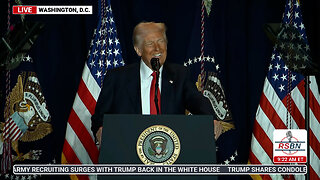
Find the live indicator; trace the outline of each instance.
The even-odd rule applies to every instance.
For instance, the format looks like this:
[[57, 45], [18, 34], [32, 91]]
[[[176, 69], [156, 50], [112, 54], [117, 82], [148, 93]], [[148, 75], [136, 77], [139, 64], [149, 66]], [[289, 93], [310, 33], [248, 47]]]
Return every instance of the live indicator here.
[[35, 6], [13, 6], [12, 14], [37, 14], [37, 7]]

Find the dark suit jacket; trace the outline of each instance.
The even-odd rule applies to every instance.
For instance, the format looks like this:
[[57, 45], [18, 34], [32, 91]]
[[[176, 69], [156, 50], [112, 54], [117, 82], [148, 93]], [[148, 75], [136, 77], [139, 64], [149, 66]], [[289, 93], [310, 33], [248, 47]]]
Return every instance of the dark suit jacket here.
[[[103, 116], [105, 113], [110, 114], [142, 114], [141, 103], [140, 80], [140, 63], [135, 63], [133, 64], [111, 70], [106, 75], [102, 89], [97, 102], [95, 113], [92, 117], [92, 130], [95, 135], [98, 129], [102, 126]], [[161, 114], [185, 114], [185, 109], [187, 109], [194, 114], [209, 114], [214, 115], [214, 111], [208, 99], [203, 96], [196, 88], [195, 84], [190, 81], [187, 69], [181, 65], [175, 64], [165, 63], [163, 69], [162, 75], [161, 102]]]

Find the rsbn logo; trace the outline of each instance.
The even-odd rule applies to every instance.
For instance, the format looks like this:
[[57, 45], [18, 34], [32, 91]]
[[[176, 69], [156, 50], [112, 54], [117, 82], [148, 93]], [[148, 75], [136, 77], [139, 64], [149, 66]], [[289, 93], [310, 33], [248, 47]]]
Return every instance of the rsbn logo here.
[[302, 143], [305, 143], [305, 141], [299, 141], [297, 138], [293, 137], [291, 130], [286, 132], [286, 137], [285, 137], [279, 141], [275, 141], [275, 143], [279, 143], [278, 146], [279, 147], [274, 150], [277, 151], [281, 151], [285, 154], [289, 155], [293, 155], [299, 151], [304, 151], [306, 150], [301, 148]]

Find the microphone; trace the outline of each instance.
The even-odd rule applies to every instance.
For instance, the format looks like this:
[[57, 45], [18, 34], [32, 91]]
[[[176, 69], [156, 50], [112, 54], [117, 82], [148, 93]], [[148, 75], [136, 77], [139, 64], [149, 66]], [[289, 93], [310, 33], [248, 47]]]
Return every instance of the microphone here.
[[160, 67], [159, 58], [152, 58], [150, 62], [151, 62], [152, 69], [157, 72], [158, 70], [159, 72]]
[[155, 96], [154, 101], [156, 106], [157, 114], [159, 114], [158, 98], [157, 96], [159, 80], [159, 73], [160, 65], [159, 58], [152, 58], [150, 61], [152, 68], [156, 73], [156, 77], [155, 90]]

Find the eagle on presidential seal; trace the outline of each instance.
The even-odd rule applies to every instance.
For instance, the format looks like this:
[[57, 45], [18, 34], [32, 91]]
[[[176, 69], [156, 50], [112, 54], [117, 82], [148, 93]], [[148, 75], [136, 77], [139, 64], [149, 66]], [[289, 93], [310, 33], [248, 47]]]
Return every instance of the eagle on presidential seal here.
[[[51, 117], [47, 108], [46, 102], [41, 90], [39, 82], [35, 72], [28, 71], [28, 72], [22, 71], [17, 78], [17, 82], [6, 100], [5, 117], [6, 122], [4, 124], [2, 121], [0, 126], [2, 131], [1, 137], [1, 141], [10, 141], [12, 144], [12, 148], [16, 154], [16, 156], [13, 156], [13, 161], [22, 161], [26, 159], [35, 160], [38, 158], [36, 154], [37, 150], [31, 150], [24, 154], [19, 151], [19, 142], [29, 142], [36, 141], [42, 139], [46, 136], [52, 132]], [[12, 133], [13, 132], [12, 127], [15, 127], [16, 134]], [[9, 120], [13, 120], [10, 123]]]
[[152, 147], [148, 149], [150, 155], [154, 156], [159, 159], [163, 157], [168, 153], [168, 149], [166, 148], [167, 144], [167, 139], [161, 136], [155, 136], [149, 140], [151, 146]]

